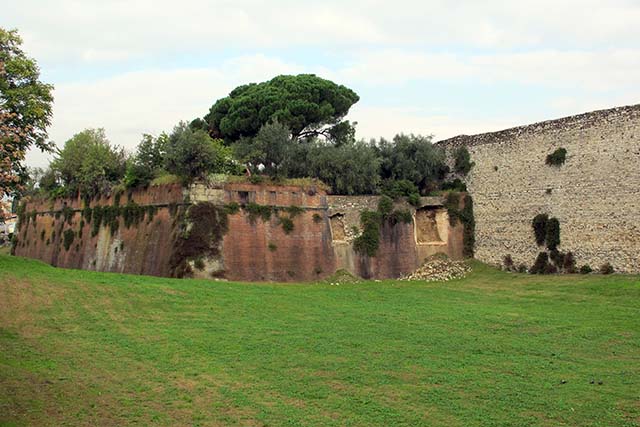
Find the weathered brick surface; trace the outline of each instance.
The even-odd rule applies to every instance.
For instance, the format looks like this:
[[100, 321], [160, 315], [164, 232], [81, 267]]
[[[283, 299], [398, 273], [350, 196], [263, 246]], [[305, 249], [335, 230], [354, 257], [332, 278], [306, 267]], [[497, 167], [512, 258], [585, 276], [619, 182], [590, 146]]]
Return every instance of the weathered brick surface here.
[[[141, 205], [152, 204], [158, 206], [158, 211], [152, 221], [143, 220], [135, 227], [126, 228], [121, 217], [118, 231], [113, 236], [108, 227], [102, 227], [96, 236], [91, 236], [92, 224], [82, 219], [80, 210], [84, 205], [82, 200], [70, 199], [58, 199], [54, 201], [35, 201], [27, 204], [27, 212], [38, 211], [37, 220], [21, 227], [15, 251], [16, 255], [39, 259], [55, 266], [71, 268], [163, 276], [170, 275], [169, 263], [174, 239], [174, 224], [167, 205], [181, 203], [184, 197], [182, 189], [179, 185], [167, 185], [121, 194], [119, 203], [124, 204], [130, 199]], [[61, 214], [56, 220], [54, 212], [61, 209], [65, 206], [76, 209], [69, 224]], [[114, 194], [90, 201], [90, 207], [112, 205], [114, 201]], [[66, 230], [76, 231], [76, 236], [68, 250], [64, 248], [63, 237]]]
[[[328, 216], [341, 216], [340, 221], [335, 221], [332, 226], [344, 227], [344, 233], [337, 233], [332, 228], [333, 245], [336, 256], [337, 268], [347, 270], [357, 275], [368, 278], [396, 278], [413, 271], [419, 266], [426, 257], [439, 253], [443, 253], [454, 259], [462, 259], [462, 224], [451, 228], [446, 210], [442, 205], [443, 200], [439, 197], [422, 197], [422, 206], [431, 207], [438, 210], [438, 224], [434, 224], [435, 227], [447, 229], [446, 241], [438, 242], [418, 242], [416, 238], [415, 219], [415, 208], [405, 203], [396, 204], [395, 208], [410, 210], [414, 215], [414, 220], [408, 224], [399, 223], [393, 226], [387, 223], [382, 226], [380, 244], [376, 257], [371, 258], [357, 254], [353, 249], [353, 240], [356, 235], [351, 229], [355, 227], [360, 230], [360, 213], [365, 210], [377, 210], [379, 196], [328, 196]], [[345, 236], [344, 240], [336, 240], [336, 235]]]
[[[540, 249], [535, 245], [531, 224], [533, 217], [539, 213], [546, 213], [559, 219], [561, 227], [561, 250], [574, 252], [578, 265], [587, 264], [597, 267], [606, 262], [611, 262], [617, 271], [640, 273], [640, 105], [593, 112], [487, 134], [457, 137], [438, 143], [450, 153], [462, 144], [467, 146], [475, 165], [465, 181], [473, 198], [476, 223], [476, 258], [486, 262], [500, 265], [503, 255], [511, 254], [516, 264], [523, 263], [530, 267]], [[561, 147], [567, 150], [566, 164], [560, 166], [545, 165], [546, 156]]]
[[[220, 246], [221, 255], [214, 259], [203, 259], [204, 269], [192, 268], [197, 277], [222, 277], [233, 280], [270, 281], [301, 281], [316, 280], [334, 273], [338, 269], [346, 269], [363, 277], [380, 278], [398, 277], [415, 269], [425, 257], [437, 252], [444, 252], [455, 258], [461, 258], [461, 226], [451, 228], [440, 198], [424, 198], [424, 204], [439, 209], [439, 223], [433, 226], [446, 229], [447, 240], [433, 244], [417, 243], [414, 224], [383, 225], [378, 255], [372, 258], [362, 257], [353, 251], [353, 227], [359, 228], [360, 212], [365, 209], [376, 210], [378, 201], [376, 196], [348, 197], [333, 197], [314, 187], [255, 185], [240, 183], [196, 184], [187, 191], [176, 185], [160, 186], [121, 195], [119, 204], [124, 205], [130, 199], [141, 205], [156, 205], [159, 211], [150, 222], [147, 217], [136, 226], [126, 228], [122, 217], [118, 230], [112, 235], [108, 226], [102, 226], [97, 236], [91, 236], [91, 223], [85, 223], [82, 228], [82, 238], [76, 237], [68, 251], [63, 247], [63, 233], [68, 229], [80, 232], [82, 200], [35, 201], [27, 204], [27, 212], [38, 211], [37, 220], [21, 228], [16, 255], [37, 258], [56, 266], [94, 270], [165, 276], [171, 275], [170, 261], [174, 251], [179, 222], [176, 206], [186, 209], [187, 203], [210, 202], [217, 205], [254, 203], [273, 207], [276, 211], [267, 222], [258, 217], [252, 220], [244, 210], [228, 216], [228, 231], [224, 236]], [[329, 216], [336, 213], [344, 216], [343, 235], [351, 236], [346, 240], [335, 240]], [[285, 233], [279, 217], [291, 217], [286, 208], [291, 206], [302, 207], [303, 211], [292, 218], [294, 228], [289, 234]], [[67, 223], [61, 214], [56, 220], [54, 213], [66, 206], [76, 209], [71, 222]], [[114, 195], [89, 202], [90, 206], [114, 204]], [[414, 209], [406, 204], [402, 208]]]

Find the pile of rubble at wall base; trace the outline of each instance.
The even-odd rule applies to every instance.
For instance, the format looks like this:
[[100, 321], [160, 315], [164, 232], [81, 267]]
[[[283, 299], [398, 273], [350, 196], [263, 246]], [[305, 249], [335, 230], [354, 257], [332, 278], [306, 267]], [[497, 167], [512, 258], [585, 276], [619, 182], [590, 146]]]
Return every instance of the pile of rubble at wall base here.
[[465, 277], [472, 269], [463, 261], [452, 261], [444, 256], [438, 255], [427, 258], [421, 266], [413, 272], [403, 277], [401, 280], [440, 281], [448, 281]]

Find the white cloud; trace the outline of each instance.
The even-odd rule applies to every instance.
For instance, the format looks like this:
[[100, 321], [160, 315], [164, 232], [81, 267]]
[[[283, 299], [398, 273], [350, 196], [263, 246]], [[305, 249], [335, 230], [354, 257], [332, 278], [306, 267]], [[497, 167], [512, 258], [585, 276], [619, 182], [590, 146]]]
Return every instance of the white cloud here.
[[460, 115], [454, 115], [435, 114], [416, 108], [404, 108], [376, 107], [357, 104], [352, 109], [349, 118], [358, 122], [357, 129], [358, 137], [367, 139], [383, 137], [389, 139], [399, 133], [412, 134], [433, 135], [435, 141], [444, 139], [463, 134], [475, 134], [503, 129], [521, 124], [523, 119], [516, 117], [497, 119], [489, 119], [481, 117], [471, 117]]
[[[399, 0], [392, 2], [381, 0], [346, 1], [276, 0], [269, 2], [258, 0], [126, 0], [108, 1], [86, 0], [24, 0], [7, 4], [0, 18], [1, 27], [17, 27], [25, 39], [25, 50], [65, 82], [56, 82], [54, 119], [49, 136], [59, 144], [85, 127], [104, 127], [113, 142], [133, 149], [143, 132], [157, 133], [182, 120], [204, 115], [213, 102], [241, 83], [266, 80], [278, 74], [311, 72], [369, 93], [354, 108], [350, 118], [358, 121], [359, 137], [393, 136], [396, 132], [435, 133], [437, 138], [486, 131], [595, 109], [640, 102], [640, 2], [625, 0], [525, 0], [514, 2], [495, 0]], [[548, 111], [528, 111], [525, 98], [508, 113], [477, 111], [462, 105], [454, 111], [430, 110], [412, 100], [402, 108], [387, 106], [388, 100], [376, 96], [378, 88], [397, 90], [396, 104], [409, 96], [406, 91], [443, 82], [469, 87], [489, 85], [502, 92], [516, 84], [536, 88], [548, 98]], [[29, 153], [30, 164], [45, 164], [42, 154]], [[297, 53], [302, 56], [294, 61], [280, 59]], [[94, 79], [85, 70], [109, 76]], [[207, 65], [223, 57], [232, 57], [213, 66]], [[308, 65], [319, 62], [308, 57], [323, 58], [322, 66]], [[175, 68], [161, 67], [166, 59]]]
[[545, 86], [552, 88], [575, 88], [600, 91], [640, 86], [640, 49], [614, 49], [598, 51], [569, 51], [545, 50], [522, 53], [497, 53], [478, 55], [464, 55], [456, 53], [426, 53], [406, 50], [389, 49], [361, 52], [355, 54], [351, 63], [333, 73], [334, 77], [342, 80], [363, 82], [373, 86], [402, 84], [413, 81], [429, 80], [450, 81], [472, 80], [484, 83], [499, 83], [507, 81]]
[[500, 0], [469, 0], [447, 1], [442, 0], [352, 1], [327, 0], [323, 1], [285, 0], [265, 2], [257, 0], [185, 0], [181, 1], [157, 0], [100, 1], [94, 0], [23, 0], [4, 6], [0, 25], [20, 27], [32, 55], [47, 61], [99, 61], [106, 57], [117, 59], [152, 56], [156, 54], [209, 53], [231, 48], [299, 47], [310, 48], [340, 48], [413, 46], [434, 49], [462, 47], [501, 50], [544, 49], [554, 46], [560, 49], [600, 49], [635, 47], [640, 39], [640, 2], [624, 0], [563, 0], [524, 0], [507, 2]]
[[[216, 99], [226, 96], [235, 87], [249, 81], [264, 81], [278, 74], [301, 72], [301, 67], [261, 55], [238, 57], [223, 63], [219, 67], [170, 70], [150, 70], [126, 73], [102, 80], [57, 85], [54, 94], [55, 98], [53, 122], [49, 132], [50, 137], [59, 146], [76, 133], [88, 127], [103, 127], [112, 143], [122, 146], [132, 151], [140, 140], [142, 133], [156, 134], [168, 130], [180, 120], [190, 120], [204, 115]], [[48, 156], [33, 149], [28, 155], [27, 160], [30, 165], [43, 166], [47, 164]]]

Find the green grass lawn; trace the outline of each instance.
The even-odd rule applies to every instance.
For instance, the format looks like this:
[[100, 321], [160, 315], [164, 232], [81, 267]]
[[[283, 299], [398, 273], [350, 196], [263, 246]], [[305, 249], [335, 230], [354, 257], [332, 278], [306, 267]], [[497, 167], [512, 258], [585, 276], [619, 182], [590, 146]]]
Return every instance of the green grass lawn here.
[[140, 425], [221, 426], [225, 425], [280, 426], [640, 426], [640, 278], [635, 276], [534, 276], [503, 273], [477, 263], [467, 279], [441, 283], [387, 281], [335, 286], [328, 284], [249, 284], [156, 278], [58, 269], [30, 260], [0, 254], [0, 426], [107, 426]]

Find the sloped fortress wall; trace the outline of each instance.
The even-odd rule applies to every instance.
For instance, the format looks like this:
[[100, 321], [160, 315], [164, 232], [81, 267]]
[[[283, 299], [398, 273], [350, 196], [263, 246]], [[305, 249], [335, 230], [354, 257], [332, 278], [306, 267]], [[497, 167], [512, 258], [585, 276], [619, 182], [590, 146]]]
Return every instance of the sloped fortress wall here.
[[[157, 186], [102, 197], [86, 202], [80, 199], [34, 200], [25, 205], [14, 251], [16, 255], [35, 258], [59, 267], [163, 276], [190, 275], [201, 278], [221, 278], [252, 281], [307, 281], [321, 279], [342, 268], [366, 278], [394, 278], [415, 270], [429, 254], [444, 253], [455, 259], [462, 258], [462, 224], [451, 226], [442, 198], [425, 198], [419, 210], [402, 203], [402, 209], [409, 209], [413, 216], [412, 223], [382, 224], [379, 248], [375, 257], [362, 256], [353, 250], [353, 240], [360, 231], [360, 214], [364, 209], [377, 210], [378, 198], [374, 196], [352, 197], [332, 197], [314, 186], [279, 186], [226, 182], [194, 185], [186, 190], [177, 184]], [[212, 251], [194, 256], [188, 251], [203, 246], [197, 235], [203, 231], [189, 219], [190, 208], [204, 204], [217, 219], [211, 223], [225, 230], [219, 240], [209, 241]]]
[[[439, 143], [451, 155], [462, 145], [467, 147], [475, 165], [465, 179], [469, 191], [473, 198], [476, 227], [476, 259], [499, 265], [506, 254], [510, 254], [516, 263], [531, 266], [538, 252], [542, 250], [535, 243], [531, 224], [535, 215], [545, 213], [559, 220], [561, 229], [559, 250], [573, 252], [578, 265], [588, 264], [595, 268], [609, 261], [618, 272], [640, 272], [640, 105], [636, 105], [589, 113], [486, 134], [456, 137]], [[561, 147], [567, 150], [565, 163], [557, 166], [545, 164], [546, 156]]]

